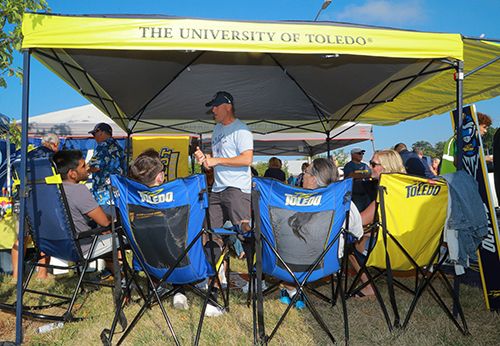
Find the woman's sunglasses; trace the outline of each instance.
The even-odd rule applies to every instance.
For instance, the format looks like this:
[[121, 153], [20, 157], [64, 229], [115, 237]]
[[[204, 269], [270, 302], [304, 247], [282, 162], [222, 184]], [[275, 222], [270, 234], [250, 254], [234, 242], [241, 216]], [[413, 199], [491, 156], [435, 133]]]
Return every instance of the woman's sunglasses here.
[[373, 161], [370, 161], [369, 163], [372, 168], [374, 168], [378, 165], [382, 165], [381, 164]]

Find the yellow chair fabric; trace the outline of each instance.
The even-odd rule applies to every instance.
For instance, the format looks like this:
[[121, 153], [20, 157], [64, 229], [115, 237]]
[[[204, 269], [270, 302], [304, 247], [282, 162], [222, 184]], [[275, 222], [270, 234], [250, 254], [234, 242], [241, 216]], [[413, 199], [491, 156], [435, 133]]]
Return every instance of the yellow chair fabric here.
[[[381, 222], [385, 224], [387, 231], [396, 238], [399, 243], [409, 254], [420, 267], [428, 264], [440, 241], [446, 217], [448, 198], [448, 188], [444, 180], [432, 180], [399, 173], [381, 174], [379, 186], [384, 188], [383, 202], [378, 196], [378, 213]], [[414, 269], [413, 265], [392, 240], [388, 237], [388, 249], [392, 270], [404, 271]], [[373, 266], [386, 269], [385, 247], [382, 232], [382, 225], [378, 231], [376, 243], [368, 259], [367, 266]], [[385, 210], [385, 221], [382, 215]]]

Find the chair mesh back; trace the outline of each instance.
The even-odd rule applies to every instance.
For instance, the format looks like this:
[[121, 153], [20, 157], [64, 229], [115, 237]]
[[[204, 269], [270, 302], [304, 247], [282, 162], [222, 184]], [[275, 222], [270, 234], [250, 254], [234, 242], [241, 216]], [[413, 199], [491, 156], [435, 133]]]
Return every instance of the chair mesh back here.
[[[442, 180], [434, 180], [398, 173], [385, 173], [381, 175], [379, 185], [384, 188], [384, 203], [379, 204], [379, 218], [384, 208], [386, 217], [385, 221], [387, 230], [395, 237], [419, 266], [427, 265], [440, 241], [446, 218], [448, 199], [448, 188], [446, 182]], [[392, 270], [409, 270], [414, 268], [406, 257], [397, 247], [393, 241], [388, 241], [388, 247]], [[386, 268], [385, 248], [380, 227], [375, 247], [369, 257], [367, 265]]]
[[[122, 217], [122, 223], [132, 244], [138, 253], [148, 272], [157, 278], [161, 278], [169, 269], [174, 267], [181, 254], [193, 241], [202, 229], [208, 203], [206, 194], [199, 195], [206, 187], [205, 175], [194, 175], [181, 179], [177, 179], [156, 187], [148, 187], [119, 175], [111, 175], [111, 184], [119, 190], [115, 196], [115, 201]], [[205, 255], [200, 237], [189, 251], [187, 256], [183, 257], [169, 278], [168, 282], [182, 284], [202, 279], [212, 272]]]
[[[59, 184], [48, 184], [44, 183], [46, 177], [50, 177], [54, 175], [55, 170], [49, 158], [42, 158], [40, 159], [27, 160], [27, 183], [32, 189], [26, 201], [26, 210], [30, 227], [34, 232], [34, 239], [35, 243], [41, 251], [48, 255], [72, 262], [77, 262], [81, 259], [74, 240], [69, 215], [63, 200], [61, 188]], [[17, 172], [20, 172], [20, 162], [17, 161], [13, 164]]]
[[[254, 178], [254, 187], [260, 192], [259, 203], [259, 210], [261, 221], [261, 232], [271, 243], [286, 264], [295, 274], [299, 280], [305, 276], [315, 261], [340, 232], [347, 212], [350, 208], [350, 200], [345, 197], [350, 195], [352, 179], [335, 183], [325, 188], [313, 190], [304, 189], [287, 185], [272, 179], [260, 178]], [[285, 269], [283, 264], [273, 252], [271, 248], [264, 242], [262, 259], [264, 272], [286, 281], [292, 281], [291, 277]], [[307, 281], [314, 281], [340, 270], [338, 258], [338, 240], [327, 253]]]

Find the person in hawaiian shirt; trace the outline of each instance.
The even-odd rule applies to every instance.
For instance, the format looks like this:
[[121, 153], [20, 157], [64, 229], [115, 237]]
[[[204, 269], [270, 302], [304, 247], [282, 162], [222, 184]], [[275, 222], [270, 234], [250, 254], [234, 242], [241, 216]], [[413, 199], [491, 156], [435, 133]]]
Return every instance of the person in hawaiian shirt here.
[[112, 130], [111, 126], [105, 123], [99, 123], [88, 133], [92, 134], [98, 145], [88, 165], [90, 167], [88, 171], [92, 173], [92, 193], [97, 202], [106, 213], [111, 214], [110, 197], [108, 188], [109, 184], [110, 173], [117, 173], [124, 174], [126, 170], [125, 161], [125, 155], [123, 149], [112, 136]]

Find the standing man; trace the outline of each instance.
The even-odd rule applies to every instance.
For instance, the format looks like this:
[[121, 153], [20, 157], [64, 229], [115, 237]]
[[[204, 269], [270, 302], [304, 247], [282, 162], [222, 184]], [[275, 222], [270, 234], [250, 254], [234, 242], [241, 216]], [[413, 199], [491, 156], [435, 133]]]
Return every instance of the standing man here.
[[[243, 228], [249, 229], [248, 225], [251, 215], [251, 171], [250, 166], [253, 160], [253, 136], [248, 126], [234, 116], [234, 99], [230, 93], [223, 91], [219, 91], [214, 96], [205, 106], [212, 107], [214, 118], [217, 123], [212, 134], [212, 153], [205, 155], [198, 147], [194, 155], [195, 159], [207, 169], [214, 169], [214, 182], [210, 198], [210, 220], [212, 228], [221, 228], [227, 220]], [[209, 305], [206, 312], [213, 316], [217, 316], [223, 313], [214, 306]], [[216, 287], [212, 292], [212, 297], [217, 297], [218, 290]], [[218, 246], [222, 246], [222, 239], [214, 239]]]
[[[59, 150], [60, 144], [60, 139], [55, 133], [49, 133], [42, 136], [41, 145], [35, 148], [27, 153], [27, 160], [31, 160], [40, 158], [51, 157]], [[12, 282], [17, 282], [18, 270], [18, 255], [19, 239], [16, 240], [11, 251], [13, 274]], [[37, 278], [42, 280], [49, 278], [46, 267], [40, 266], [38, 269]], [[19, 237], [19, 213], [17, 213], [15, 225], [17, 233]], [[49, 264], [50, 260], [50, 257], [46, 257], [38, 261], [42, 264]], [[24, 248], [24, 254], [26, 249], [29, 238], [25, 235]], [[26, 223], [25, 231], [28, 231], [28, 226]]]
[[370, 178], [371, 172], [367, 164], [363, 163], [362, 161], [365, 151], [358, 147], [351, 149], [351, 161], [346, 164], [343, 169], [344, 173], [344, 179], [350, 177], [356, 180], [367, 178]]
[[394, 148], [395, 151], [399, 153], [401, 157], [406, 170], [408, 174], [416, 175], [422, 177], [426, 177], [425, 172], [425, 167], [422, 161], [419, 156], [414, 153], [409, 151], [404, 143], [398, 143]]
[[110, 173], [116, 172], [123, 175], [126, 171], [124, 151], [114, 138], [112, 138], [112, 130], [111, 126], [105, 123], [99, 123], [88, 133], [92, 134], [98, 145], [88, 165], [89, 169], [88, 171], [92, 173], [92, 193], [97, 202], [106, 213], [111, 214], [110, 198], [108, 188]]
[[344, 167], [344, 179], [353, 178], [352, 202], [354, 203], [359, 210], [364, 210], [372, 201], [363, 183], [362, 179], [367, 179], [371, 177], [371, 172], [367, 164], [362, 161], [365, 151], [358, 147], [351, 149], [351, 161], [347, 163]]

